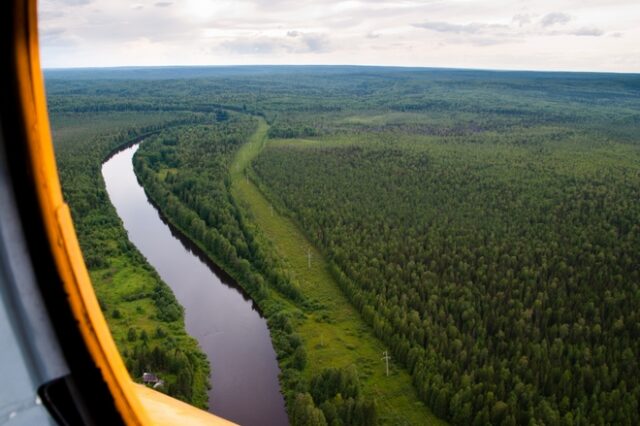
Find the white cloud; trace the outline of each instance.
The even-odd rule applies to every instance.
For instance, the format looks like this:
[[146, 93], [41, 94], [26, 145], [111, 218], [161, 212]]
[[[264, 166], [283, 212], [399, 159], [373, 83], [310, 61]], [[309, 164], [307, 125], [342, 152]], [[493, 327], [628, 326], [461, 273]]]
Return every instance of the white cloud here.
[[221, 46], [231, 52], [243, 55], [272, 55], [309, 53], [323, 53], [329, 51], [329, 44], [325, 35], [321, 34], [307, 34], [296, 31], [288, 31], [284, 37], [246, 37], [229, 40], [221, 43]]
[[532, 17], [527, 13], [520, 13], [513, 16], [512, 21], [518, 24], [519, 27], [521, 27], [532, 22]]
[[541, 19], [541, 23], [543, 27], [548, 27], [556, 25], [563, 25], [568, 23], [572, 19], [567, 13], [553, 12], [546, 15]]
[[414, 24], [415, 27], [417, 27], [444, 33], [467, 34], [480, 34], [489, 32], [493, 32], [497, 30], [504, 30], [509, 28], [509, 26], [497, 24], [474, 23], [464, 24], [459, 24], [444, 22], [431, 22], [427, 21], [422, 23]]
[[50, 0], [50, 3], [55, 4], [73, 6], [81, 5], [85, 5], [90, 3], [94, 0]]
[[604, 31], [596, 27], [582, 27], [570, 32], [570, 34], [578, 36], [593, 36], [598, 37], [604, 35]]
[[338, 63], [524, 69], [559, 69], [640, 71], [640, 58], [633, 56], [640, 44], [640, 3], [636, 0], [542, 0], [527, 3], [502, 0], [148, 0], [41, 0], [39, 6], [43, 63], [47, 66], [88, 66], [197, 64], [304, 63]]

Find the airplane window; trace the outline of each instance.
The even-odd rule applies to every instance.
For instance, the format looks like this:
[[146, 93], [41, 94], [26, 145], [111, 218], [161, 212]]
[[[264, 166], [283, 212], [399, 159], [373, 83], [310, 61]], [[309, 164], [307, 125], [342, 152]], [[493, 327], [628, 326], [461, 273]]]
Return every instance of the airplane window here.
[[162, 1], [42, 0], [39, 4], [41, 54], [53, 140], [61, 185], [99, 304], [130, 376], [139, 384], [243, 425], [497, 424], [637, 424], [640, 395], [640, 267], [640, 132], [639, 6], [633, 2], [542, 1], [534, 4], [458, 1]]

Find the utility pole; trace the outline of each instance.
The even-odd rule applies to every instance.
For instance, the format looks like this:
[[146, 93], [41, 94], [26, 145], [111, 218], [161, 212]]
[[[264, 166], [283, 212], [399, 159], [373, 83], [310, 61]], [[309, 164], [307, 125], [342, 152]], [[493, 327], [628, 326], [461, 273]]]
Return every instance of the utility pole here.
[[270, 213], [273, 218], [273, 207], [274, 206], [270, 205]]
[[386, 364], [386, 375], [389, 376], [389, 361], [391, 357], [388, 355], [388, 351], [384, 351], [383, 354], [383, 358], [380, 359], [385, 360]]
[[310, 248], [308, 248], [308, 254], [307, 252], [308, 262], [308, 269], [312, 268], [311, 267], [311, 255]]

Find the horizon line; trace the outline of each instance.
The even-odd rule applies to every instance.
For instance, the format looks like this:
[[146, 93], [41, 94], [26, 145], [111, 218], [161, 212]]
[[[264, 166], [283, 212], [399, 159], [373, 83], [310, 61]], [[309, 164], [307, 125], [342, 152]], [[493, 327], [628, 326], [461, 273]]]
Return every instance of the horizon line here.
[[398, 65], [362, 64], [186, 64], [165, 64], [161, 65], [130, 65], [88, 66], [40, 67], [44, 71], [83, 70], [117, 70], [150, 68], [235, 68], [242, 67], [246, 68], [255, 67], [346, 67], [373, 68], [388, 68], [411, 69], [436, 70], [469, 71], [500, 72], [528, 72], [551, 73], [597, 74], [611, 74], [640, 75], [640, 71], [621, 71], [579, 70], [546, 69], [510, 68], [497, 68], [434, 66]]

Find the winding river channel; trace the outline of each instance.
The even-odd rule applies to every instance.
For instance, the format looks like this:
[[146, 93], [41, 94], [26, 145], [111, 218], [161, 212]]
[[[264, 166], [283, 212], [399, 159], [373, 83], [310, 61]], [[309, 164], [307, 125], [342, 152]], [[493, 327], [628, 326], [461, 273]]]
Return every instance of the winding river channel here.
[[166, 223], [157, 210], [150, 202], [134, 174], [132, 159], [139, 145], [134, 145], [115, 154], [103, 164], [102, 172], [109, 196], [128, 233], [129, 238], [170, 287], [185, 310], [186, 329], [196, 339], [212, 364], [212, 389], [209, 393], [210, 409], [215, 414], [243, 425], [287, 425], [288, 421], [278, 381], [279, 369], [265, 320], [252, 302], [227, 275], [210, 262], [180, 234]]

